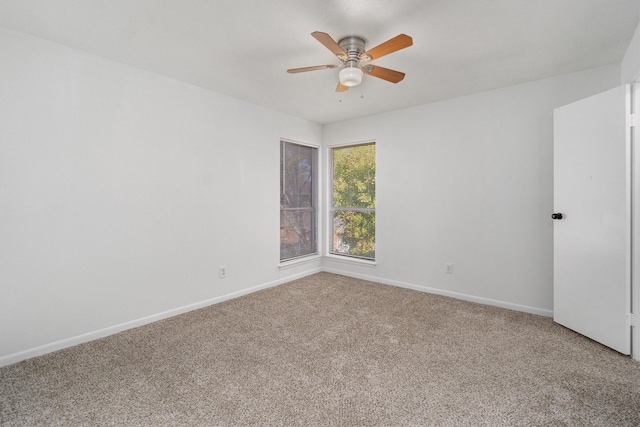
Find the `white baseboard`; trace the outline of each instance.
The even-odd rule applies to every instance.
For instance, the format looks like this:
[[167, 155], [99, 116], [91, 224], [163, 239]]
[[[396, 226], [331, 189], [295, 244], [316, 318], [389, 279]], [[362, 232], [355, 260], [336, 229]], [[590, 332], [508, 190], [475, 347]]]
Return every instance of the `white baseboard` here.
[[328, 268], [323, 268], [322, 271], [369, 281], [387, 285], [410, 289], [439, 295], [472, 302], [518, 311], [548, 317], [553, 317], [553, 311], [539, 308], [533, 307], [486, 298], [439, 289], [392, 280], [379, 278], [378, 277], [348, 272], [347, 271]]
[[242, 290], [159, 313], [87, 333], [50, 343], [34, 348], [0, 357], [0, 367], [20, 362], [20, 361], [112, 335], [130, 329], [182, 314], [265, 289], [276, 286], [323, 271], [336, 274], [388, 285], [420, 291], [493, 306], [550, 317], [554, 316], [552, 311], [501, 301], [464, 294], [402, 282], [328, 268], [314, 268], [314, 269]]
[[288, 282], [320, 272], [320, 268], [297, 274], [242, 290], [159, 313], [134, 320], [72, 337], [50, 343], [34, 348], [0, 357], [0, 367], [6, 366], [12, 364], [34, 357], [39, 356], [87, 342], [102, 338], [130, 329], [146, 325], [161, 320], [219, 303], [265, 289], [283, 284]]

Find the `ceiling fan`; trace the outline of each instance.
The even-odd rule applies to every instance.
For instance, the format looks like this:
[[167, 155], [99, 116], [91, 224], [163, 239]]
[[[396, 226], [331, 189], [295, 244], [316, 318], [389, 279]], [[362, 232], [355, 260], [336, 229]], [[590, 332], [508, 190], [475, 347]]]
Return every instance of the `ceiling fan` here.
[[332, 64], [288, 69], [287, 73], [296, 73], [326, 69], [341, 68], [336, 92], [343, 92], [361, 83], [364, 73], [396, 84], [405, 77], [405, 73], [369, 64], [369, 62], [412, 45], [412, 38], [402, 33], [365, 52], [365, 42], [362, 37], [354, 36], [346, 36], [336, 43], [332, 37], [326, 33], [317, 31], [310, 34], [326, 47], [340, 59], [341, 65]]

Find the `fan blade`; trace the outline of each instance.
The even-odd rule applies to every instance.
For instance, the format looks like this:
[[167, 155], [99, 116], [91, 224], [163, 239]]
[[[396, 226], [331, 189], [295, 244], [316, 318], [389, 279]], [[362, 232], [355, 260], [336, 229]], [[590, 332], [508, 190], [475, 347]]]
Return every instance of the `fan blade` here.
[[322, 32], [316, 31], [310, 34], [315, 38], [343, 61], [347, 59], [347, 54], [329, 34]]
[[289, 69], [286, 71], [289, 73], [297, 73], [311, 71], [336, 68], [338, 66], [336, 65], [331, 64], [329, 65], [323, 65], [306, 67]]
[[367, 51], [360, 56], [363, 61], [370, 61], [381, 57], [402, 49], [411, 46], [413, 43], [411, 37], [404, 34], [401, 34]]
[[377, 66], [372, 65], [368, 65], [362, 68], [364, 72], [370, 75], [393, 83], [397, 83], [405, 78], [405, 73]]
[[347, 86], [345, 86], [338, 82], [337, 86], [335, 91], [338, 92], [344, 92], [348, 90], [350, 88]]

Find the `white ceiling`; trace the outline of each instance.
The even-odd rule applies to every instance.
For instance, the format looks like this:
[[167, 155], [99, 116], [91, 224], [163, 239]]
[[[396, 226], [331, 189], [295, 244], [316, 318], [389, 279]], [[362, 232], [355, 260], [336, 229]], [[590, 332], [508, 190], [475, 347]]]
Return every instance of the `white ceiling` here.
[[[0, 0], [0, 26], [26, 33], [323, 124], [431, 102], [621, 61], [640, 17], [640, 0], [127, 0]], [[369, 49], [402, 32], [413, 37], [413, 46], [376, 60], [373, 64], [406, 72], [406, 78], [397, 85], [366, 75], [362, 86], [341, 94], [335, 92], [338, 70], [334, 69], [297, 74], [287, 74], [285, 69], [339, 62], [333, 54], [309, 34], [316, 30], [329, 33], [336, 41], [347, 35], [363, 36]]]

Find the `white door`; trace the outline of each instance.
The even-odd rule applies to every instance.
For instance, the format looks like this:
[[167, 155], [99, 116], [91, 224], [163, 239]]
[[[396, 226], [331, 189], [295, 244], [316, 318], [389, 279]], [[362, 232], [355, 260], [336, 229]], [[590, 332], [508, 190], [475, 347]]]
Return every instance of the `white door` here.
[[554, 110], [554, 214], [561, 213], [563, 218], [554, 220], [554, 321], [624, 354], [630, 354], [630, 328], [626, 317], [630, 310], [630, 250], [631, 246], [630, 151], [630, 131], [627, 123], [630, 109], [630, 87], [622, 86]]

